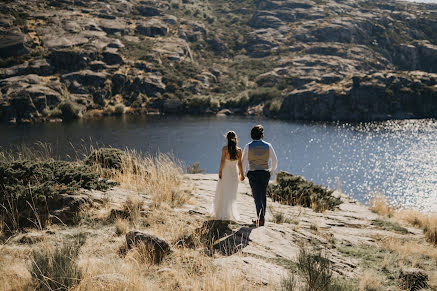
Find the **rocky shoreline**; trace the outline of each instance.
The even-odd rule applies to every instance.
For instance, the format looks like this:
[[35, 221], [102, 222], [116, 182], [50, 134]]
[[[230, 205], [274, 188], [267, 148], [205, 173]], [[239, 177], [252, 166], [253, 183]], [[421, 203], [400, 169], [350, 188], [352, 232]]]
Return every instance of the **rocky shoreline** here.
[[124, 114], [228, 114], [261, 115], [273, 118], [298, 120], [359, 121], [412, 118], [437, 118], [437, 6], [397, 1], [306, 0], [228, 1], [221, 0], [208, 3], [196, 0], [148, 1], [75, 1], [51, 0], [42, 2], [10, 1], [0, 4], [0, 120], [4, 122], [23, 123], [66, 120]]

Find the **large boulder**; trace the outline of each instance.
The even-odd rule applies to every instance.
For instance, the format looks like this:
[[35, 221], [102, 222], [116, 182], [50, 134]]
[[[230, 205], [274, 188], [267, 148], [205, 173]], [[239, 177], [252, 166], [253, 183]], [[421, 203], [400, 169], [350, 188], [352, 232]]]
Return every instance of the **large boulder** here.
[[190, 48], [188, 44], [184, 39], [172, 37], [167, 38], [159, 41], [155, 43], [153, 50], [157, 53], [162, 57], [166, 57], [168, 60], [178, 62], [183, 61], [187, 57], [192, 58], [191, 52]]
[[154, 96], [159, 93], [164, 93], [166, 87], [162, 80], [162, 76], [156, 74], [150, 73], [146, 73], [144, 74], [140, 74], [133, 78], [131, 82], [127, 88], [127, 92], [132, 93], [141, 93], [145, 94], [150, 97], [150, 96]]
[[109, 34], [114, 34], [118, 33], [122, 34], [126, 34], [129, 29], [128, 25], [123, 21], [119, 19], [102, 19], [101, 21], [100, 19], [99, 27], [104, 31]]
[[103, 59], [104, 62], [109, 65], [119, 65], [124, 64], [124, 61], [122, 57], [119, 53], [111, 51], [106, 51], [102, 53]]
[[51, 222], [54, 223], [66, 224], [71, 225], [76, 224], [79, 219], [79, 214], [81, 210], [92, 205], [92, 201], [87, 195], [83, 195], [75, 194], [77, 195], [65, 194], [61, 194], [53, 197], [53, 199], [48, 200], [48, 208], [51, 209], [49, 216]]
[[65, 83], [69, 85], [68, 87], [71, 88], [76, 83], [83, 87], [101, 88], [105, 86], [105, 81], [109, 78], [109, 74], [105, 72], [95, 72], [88, 70], [81, 70], [83, 71], [74, 72], [62, 75], [62, 78]]
[[286, 40], [283, 34], [277, 30], [272, 28], [265, 29], [259, 29], [252, 32], [248, 34], [247, 40], [246, 49], [248, 53], [251, 57], [264, 57], [269, 55], [278, 47], [280, 43]]
[[126, 241], [128, 249], [135, 247], [139, 247], [155, 264], [159, 264], [166, 255], [170, 254], [171, 250], [170, 245], [164, 240], [152, 235], [138, 231], [131, 231], [126, 234]]
[[168, 31], [168, 27], [161, 21], [157, 19], [151, 19], [150, 21], [138, 23], [136, 27], [136, 32], [139, 34], [150, 37], [160, 36], [164, 36], [167, 35]]
[[54, 50], [49, 54], [48, 60], [53, 67], [57, 70], [64, 71], [75, 71], [83, 69], [87, 67], [88, 62], [92, 61], [95, 57], [94, 55], [83, 51], [71, 50]]
[[70, 48], [88, 43], [88, 38], [81, 34], [71, 34], [65, 33], [60, 35], [56, 34], [45, 34], [42, 38], [42, 42], [44, 46], [45, 47], [50, 50], [55, 49]]
[[281, 20], [272, 13], [270, 12], [266, 12], [262, 11], [254, 14], [249, 23], [252, 27], [259, 28], [277, 28], [284, 24]]
[[61, 102], [64, 88], [62, 86], [57, 80], [47, 82], [42, 78], [36, 75], [32, 75], [17, 76], [4, 79], [0, 82], [0, 89], [4, 97], [0, 99], [0, 108], [2, 119], [11, 120], [15, 120], [19, 122], [31, 121], [41, 116], [41, 114], [48, 106], [55, 106]]
[[23, 90], [17, 92], [12, 95], [9, 101], [11, 107], [9, 111], [12, 116], [9, 116], [9, 119], [15, 118], [18, 121], [25, 122], [30, 121], [40, 116], [40, 114], [37, 109], [30, 95]]
[[149, 17], [154, 16], [159, 16], [163, 13], [162, 12], [159, 8], [154, 7], [150, 5], [141, 5], [136, 7], [137, 11], [143, 16]]
[[6, 78], [23, 75], [32, 74], [37, 74], [41, 76], [45, 76], [53, 74], [53, 67], [48, 63], [46, 59], [35, 59], [37, 60], [27, 61], [22, 64], [11, 67], [10, 68], [0, 69], [0, 78]]
[[1, 36], [0, 37], [0, 57], [6, 58], [7, 57], [15, 57], [24, 55], [29, 53], [30, 49], [27, 44], [27, 40], [24, 34], [18, 32], [11, 33]]

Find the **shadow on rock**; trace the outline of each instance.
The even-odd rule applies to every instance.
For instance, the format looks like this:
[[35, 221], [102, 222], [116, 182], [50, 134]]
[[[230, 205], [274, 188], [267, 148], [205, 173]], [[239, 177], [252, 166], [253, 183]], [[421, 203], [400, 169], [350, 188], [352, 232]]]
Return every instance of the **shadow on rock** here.
[[178, 245], [193, 248], [200, 246], [205, 248], [205, 254], [212, 255], [216, 252], [220, 252], [222, 255], [229, 256], [239, 251], [248, 245], [250, 240], [249, 238], [251, 231], [256, 227], [254, 226], [241, 225], [231, 221], [219, 220], [209, 220], [204, 222], [202, 226], [196, 229], [194, 233], [179, 240]]
[[[236, 253], [244, 248], [249, 245], [250, 240], [249, 238], [250, 234], [255, 227], [256, 226], [241, 226], [237, 231], [217, 242], [213, 246], [213, 252], [218, 251], [225, 256], [230, 256]], [[213, 253], [208, 253], [211, 255]]]

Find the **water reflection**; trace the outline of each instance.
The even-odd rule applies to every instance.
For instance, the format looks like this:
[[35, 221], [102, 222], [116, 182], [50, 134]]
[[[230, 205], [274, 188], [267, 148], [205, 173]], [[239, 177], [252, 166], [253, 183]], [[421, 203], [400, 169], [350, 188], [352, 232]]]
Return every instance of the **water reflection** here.
[[235, 130], [239, 136], [241, 146], [250, 140], [250, 128], [257, 123], [261, 123], [265, 126], [266, 139], [274, 144], [279, 160], [279, 168], [301, 175], [316, 182], [336, 189], [339, 179], [344, 192], [363, 202], [367, 201], [373, 192], [385, 193], [393, 204], [416, 208], [427, 211], [437, 211], [437, 120], [411, 120], [376, 122], [351, 124], [347, 123], [318, 123], [292, 122], [234, 117], [165, 117], [135, 118], [124, 118], [110, 118], [94, 121], [80, 121], [69, 124], [46, 124], [10, 126], [0, 125], [1, 146], [9, 146], [21, 143], [30, 144], [40, 141], [51, 143], [55, 152], [62, 156], [74, 156], [77, 149], [89, 144], [106, 145], [121, 148], [129, 147], [145, 152], [170, 152], [186, 163], [200, 162], [201, 166], [209, 172], [217, 172], [220, 156], [220, 149], [225, 141], [223, 135], [229, 129]]

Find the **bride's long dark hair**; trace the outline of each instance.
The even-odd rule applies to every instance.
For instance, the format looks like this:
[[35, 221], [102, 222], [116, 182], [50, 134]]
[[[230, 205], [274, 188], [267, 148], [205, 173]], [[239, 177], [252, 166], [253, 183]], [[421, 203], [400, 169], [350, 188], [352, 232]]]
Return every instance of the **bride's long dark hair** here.
[[227, 140], [228, 142], [227, 146], [229, 154], [231, 160], [236, 160], [237, 158], [237, 144], [238, 142], [236, 133], [233, 131], [228, 131], [226, 135]]

